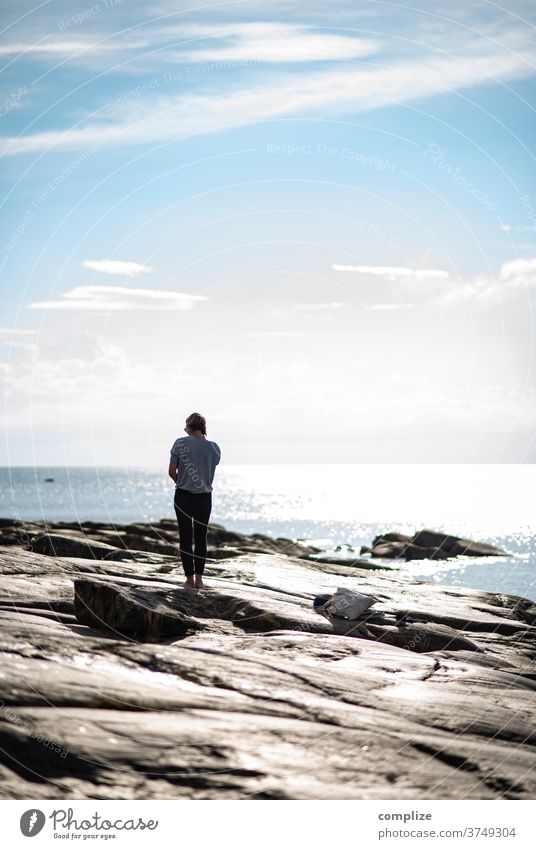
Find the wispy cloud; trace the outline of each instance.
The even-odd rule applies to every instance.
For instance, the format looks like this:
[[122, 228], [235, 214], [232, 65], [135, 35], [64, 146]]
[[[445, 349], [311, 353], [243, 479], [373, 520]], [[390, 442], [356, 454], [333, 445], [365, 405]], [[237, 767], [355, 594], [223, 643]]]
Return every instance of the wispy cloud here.
[[[75, 336], [64, 337], [51, 346], [44, 341], [33, 351], [11, 363], [4, 373], [5, 389], [10, 400], [11, 417], [18, 407], [22, 421], [30, 398], [39, 404], [41, 417], [46, 409], [53, 418], [61, 408], [67, 416], [75, 415], [80, 403], [87, 405], [90, 398], [93, 404], [97, 398], [102, 401], [121, 398], [121, 406], [133, 403], [136, 397], [153, 398], [164, 391], [166, 382], [169, 387], [172, 376], [168, 362], [159, 363], [158, 369], [152, 363], [141, 360], [133, 361], [123, 347], [84, 330]], [[178, 363], [172, 363], [176, 370]]]
[[31, 303], [27, 306], [32, 309], [63, 310], [83, 310], [103, 312], [109, 312], [131, 310], [166, 310], [190, 310], [196, 303], [208, 300], [205, 296], [194, 295], [186, 293], [173, 292], [147, 289], [135, 289], [123, 287], [91, 286], [79, 286], [63, 294], [61, 299]]
[[[473, 278], [459, 279], [451, 277], [446, 271], [435, 269], [413, 269], [401, 267], [373, 266], [333, 265], [334, 270], [355, 273], [357, 286], [360, 280], [363, 287], [357, 291], [362, 298], [377, 300], [378, 295], [388, 292], [392, 298], [393, 293], [400, 297], [400, 302], [372, 302], [367, 305], [367, 309], [380, 310], [403, 309], [435, 304], [454, 305], [469, 301], [491, 305], [523, 295], [529, 290], [536, 288], [536, 258], [518, 258], [504, 263], [496, 276], [483, 274]], [[366, 288], [367, 283], [374, 280], [384, 281], [387, 288]], [[407, 297], [411, 297], [411, 302], [404, 302]]]
[[146, 273], [152, 271], [151, 267], [132, 261], [106, 260], [86, 260], [83, 264], [84, 267], [99, 272], [114, 275], [133, 277], [141, 273]]
[[445, 279], [449, 278], [449, 273], [443, 270], [431, 269], [414, 269], [407, 267], [373, 266], [362, 266], [333, 264], [332, 269], [337, 271], [350, 272], [384, 278], [389, 280], [404, 279]]
[[99, 119], [74, 128], [39, 132], [22, 138], [2, 137], [0, 155], [33, 152], [50, 148], [85, 148], [96, 142], [130, 144], [181, 138], [195, 133], [223, 130], [279, 116], [297, 114], [324, 114], [327, 108], [331, 113], [357, 112], [405, 102], [474, 85], [523, 77], [535, 71], [529, 62], [533, 45], [520, 45], [516, 51], [508, 51], [506, 34], [503, 47], [490, 42], [484, 51], [480, 45], [459, 55], [427, 53], [419, 60], [398, 59], [383, 65], [347, 65], [343, 68], [294, 72], [273, 78], [273, 85], [250, 84], [244, 89], [225, 90], [220, 78], [217, 91], [210, 93], [140, 98], [107, 106], [99, 112]]
[[71, 56], [78, 51], [97, 50], [104, 50], [105, 47], [92, 42], [79, 40], [60, 40], [58, 41], [26, 42], [15, 43], [0, 45], [0, 56], [12, 56], [23, 55], [26, 57], [33, 55], [54, 56]]
[[382, 304], [374, 304], [367, 308], [371, 310], [376, 311], [388, 311], [404, 309], [413, 308], [414, 305], [410, 303], [384, 303]]
[[380, 47], [376, 41], [345, 35], [326, 33], [309, 26], [271, 22], [243, 23], [197, 27], [194, 32], [198, 38], [211, 39], [209, 44], [203, 43], [190, 50], [182, 50], [179, 55], [183, 60], [194, 62], [219, 61], [288, 62], [312, 62], [354, 59], [376, 53]]
[[10, 349], [19, 348], [17, 349], [31, 350], [35, 349], [35, 331], [30, 329], [0, 327], [0, 347]]
[[0, 327], [0, 339], [3, 339], [15, 337], [26, 337], [34, 335], [35, 331], [31, 329], [24, 329], [14, 328]]
[[304, 338], [310, 334], [298, 331], [268, 330], [266, 331], [249, 331], [247, 335], [252, 338], [287, 338], [291, 339], [298, 338]]
[[307, 312], [315, 312], [338, 311], [347, 305], [346, 302], [321, 302], [319, 303], [301, 303], [295, 305], [295, 309]]
[[376, 53], [380, 47], [376, 40], [349, 35], [325, 32], [311, 25], [259, 21], [209, 24], [184, 23], [179, 26], [147, 26], [142, 30], [120, 32], [113, 35], [97, 35], [92, 39], [82, 38], [48, 37], [34, 41], [29, 40], [0, 45], [0, 56], [23, 56], [30, 58], [64, 57], [75, 63], [103, 55], [140, 53], [158, 49], [160, 62], [181, 61], [194, 63], [212, 61], [285, 62], [315, 62], [349, 60]]
[[510, 231], [519, 232], [536, 232], [536, 226], [521, 226], [506, 224], [501, 224], [501, 229], [507, 232], [512, 232]]

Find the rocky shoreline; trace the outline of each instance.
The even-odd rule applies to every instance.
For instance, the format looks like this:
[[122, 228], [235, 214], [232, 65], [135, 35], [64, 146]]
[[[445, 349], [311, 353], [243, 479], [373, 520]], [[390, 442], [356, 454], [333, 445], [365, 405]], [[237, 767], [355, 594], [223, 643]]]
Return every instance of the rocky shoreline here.
[[369, 554], [375, 558], [402, 558], [406, 560], [419, 560], [424, 559], [443, 560], [460, 556], [482, 557], [497, 556], [507, 556], [506, 552], [492, 545], [438, 532], [424, 529], [410, 536], [396, 532], [382, 533], [374, 538], [371, 547], [362, 547], [360, 553]]
[[[327, 562], [320, 550], [288, 540], [241, 534], [210, 525], [206, 591], [184, 590], [174, 520], [121, 526], [103, 523], [23, 523], [4, 518], [0, 523], [2, 662], [0, 682], [0, 797], [21, 799], [88, 798], [332, 799], [535, 798], [536, 605], [527, 599], [409, 580], [376, 559]], [[312, 598], [342, 586], [380, 599], [360, 620], [326, 619], [313, 612]], [[415, 540], [388, 540], [385, 534], [372, 548], [391, 543], [415, 544]]]

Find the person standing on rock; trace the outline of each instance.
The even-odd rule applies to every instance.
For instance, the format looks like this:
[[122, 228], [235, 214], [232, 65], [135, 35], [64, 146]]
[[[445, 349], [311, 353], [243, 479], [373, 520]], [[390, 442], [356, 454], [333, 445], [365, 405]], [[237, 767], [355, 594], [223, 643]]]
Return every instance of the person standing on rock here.
[[186, 577], [185, 586], [199, 589], [203, 588], [203, 577], [207, 548], [207, 530], [212, 507], [212, 485], [216, 467], [220, 461], [221, 453], [219, 446], [206, 438], [206, 419], [199, 413], [193, 412], [186, 420], [185, 430], [188, 436], [177, 438], [171, 449], [168, 473], [176, 485], [174, 500], [174, 507], [178, 524], [181, 560]]

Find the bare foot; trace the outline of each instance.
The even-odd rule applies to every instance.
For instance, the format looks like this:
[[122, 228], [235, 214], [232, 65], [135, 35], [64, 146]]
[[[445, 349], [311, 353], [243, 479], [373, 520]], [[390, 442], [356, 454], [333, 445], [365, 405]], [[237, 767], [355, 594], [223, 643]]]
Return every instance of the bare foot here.
[[202, 576], [200, 575], [196, 575], [195, 578], [195, 588], [198, 589], [204, 589], [204, 585]]
[[187, 577], [183, 585], [186, 588], [196, 588], [196, 585], [195, 585], [193, 576], [188, 576], [190, 577]]

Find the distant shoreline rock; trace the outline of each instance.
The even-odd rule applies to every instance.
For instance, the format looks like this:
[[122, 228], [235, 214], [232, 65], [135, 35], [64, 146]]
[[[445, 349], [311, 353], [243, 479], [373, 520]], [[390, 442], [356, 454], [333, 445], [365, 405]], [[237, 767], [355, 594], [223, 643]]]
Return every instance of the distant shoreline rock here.
[[[70, 522], [24, 521], [0, 518], [0, 545], [17, 545], [24, 544], [27, 549], [42, 554], [60, 557], [88, 557], [100, 560], [129, 560], [151, 562], [151, 555], [164, 555], [175, 561], [179, 556], [177, 524], [175, 520], [165, 518], [150, 524], [140, 523], [116, 524], [96, 521]], [[339, 557], [324, 552], [315, 546], [281, 537], [275, 538], [261, 533], [245, 534], [227, 529], [215, 522], [208, 525], [208, 560], [220, 560], [234, 557], [241, 553], [278, 554], [334, 564], [371, 569], [383, 568], [381, 564], [358, 558]]]
[[402, 558], [406, 560], [418, 560], [423, 559], [442, 560], [459, 556], [485, 557], [492, 556], [508, 556], [507, 552], [489, 544], [450, 535], [432, 530], [424, 529], [410, 536], [395, 532], [387, 532], [376, 536], [373, 540], [371, 547], [361, 546], [360, 554], [369, 554], [375, 558]]

